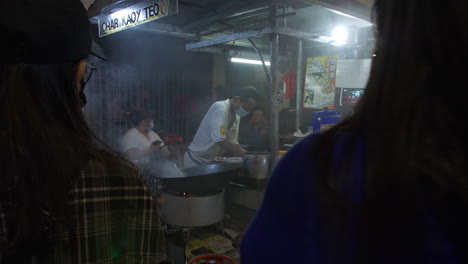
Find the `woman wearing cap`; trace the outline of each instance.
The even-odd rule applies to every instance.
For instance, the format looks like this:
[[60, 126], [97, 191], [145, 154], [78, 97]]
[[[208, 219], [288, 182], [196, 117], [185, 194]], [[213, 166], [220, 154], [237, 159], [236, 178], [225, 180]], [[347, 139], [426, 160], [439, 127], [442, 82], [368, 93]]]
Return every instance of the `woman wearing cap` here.
[[126, 133], [122, 139], [121, 144], [121, 152], [130, 160], [134, 162], [143, 162], [149, 158], [149, 156], [159, 152], [165, 156], [169, 155], [169, 150], [158, 134], [153, 131], [154, 127], [154, 121], [151, 113], [147, 111], [137, 111], [132, 114], [132, 120], [135, 126]]
[[164, 234], [160, 226], [158, 210], [134, 167], [100, 142], [87, 126], [81, 110], [85, 102], [82, 91], [87, 58], [91, 44], [89, 20], [85, 11], [79, 0], [44, 0], [38, 1], [17, 0], [0, 2], [0, 10], [8, 10], [0, 18], [0, 32], [3, 37], [0, 41], [0, 154], [0, 262], [9, 263], [160, 263], [165, 260]]

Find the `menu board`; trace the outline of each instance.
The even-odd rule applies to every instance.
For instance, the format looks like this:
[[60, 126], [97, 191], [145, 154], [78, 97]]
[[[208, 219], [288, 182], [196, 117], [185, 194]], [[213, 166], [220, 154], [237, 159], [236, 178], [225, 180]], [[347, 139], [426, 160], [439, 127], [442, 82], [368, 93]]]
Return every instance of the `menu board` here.
[[335, 102], [336, 71], [337, 69], [338, 56], [332, 56], [330, 57], [313, 57], [307, 59], [307, 64], [305, 84], [304, 100], [303, 104], [304, 108], [321, 109], [327, 107], [334, 110]]

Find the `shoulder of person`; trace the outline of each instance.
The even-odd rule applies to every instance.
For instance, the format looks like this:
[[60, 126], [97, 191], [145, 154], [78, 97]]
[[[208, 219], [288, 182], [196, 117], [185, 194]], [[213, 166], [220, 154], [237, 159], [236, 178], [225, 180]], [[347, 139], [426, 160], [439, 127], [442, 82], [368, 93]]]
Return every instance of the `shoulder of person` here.
[[[311, 159], [316, 155], [321, 153], [315, 153], [316, 151], [314, 147], [316, 143], [322, 141], [323, 133], [315, 133], [306, 137], [299, 142], [294, 145], [283, 157], [279, 162], [278, 166], [289, 166], [289, 164], [293, 163], [297, 165], [300, 163], [304, 162], [311, 165]], [[333, 137], [333, 143], [328, 146], [331, 151], [335, 151], [337, 146], [342, 146], [349, 139], [350, 135], [345, 132], [334, 132], [336, 133], [326, 135]]]
[[126, 132], [123, 137], [127, 137], [135, 135], [138, 131], [134, 128], [132, 128]]
[[229, 108], [229, 104], [224, 101], [218, 101], [214, 103], [213, 103], [211, 107], [210, 106], [210, 110], [215, 111], [223, 110], [224, 111]]
[[308, 136], [292, 146], [290, 150], [288, 150], [286, 154], [282, 157], [278, 165], [279, 166], [289, 166], [287, 165], [293, 163], [297, 164], [299, 158], [311, 151], [314, 144], [319, 138], [321, 134], [313, 134]]
[[149, 133], [151, 136], [155, 136], [159, 138], [159, 136], [155, 131], [151, 130], [150, 129]]
[[149, 133], [150, 135], [151, 140], [159, 140], [163, 141], [163, 139], [155, 132], [151, 130]]
[[[121, 201], [119, 208], [123, 206], [129, 208], [139, 208], [149, 206], [150, 211], [153, 207], [152, 202], [148, 203], [140, 201], [152, 201], [152, 198], [143, 180], [143, 177], [137, 168], [131, 163], [112, 151], [101, 150], [97, 150], [92, 156], [72, 191], [74, 203], [89, 203], [105, 201]], [[108, 203], [108, 210], [116, 210], [115, 203]], [[90, 197], [94, 197], [85, 201], [79, 197], [84, 197], [82, 193], [86, 193]]]

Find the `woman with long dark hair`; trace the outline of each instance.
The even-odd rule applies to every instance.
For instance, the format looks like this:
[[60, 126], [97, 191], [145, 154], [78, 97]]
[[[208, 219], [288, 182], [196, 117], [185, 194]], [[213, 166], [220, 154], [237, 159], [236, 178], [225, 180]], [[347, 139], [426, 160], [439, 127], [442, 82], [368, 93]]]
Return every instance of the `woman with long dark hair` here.
[[241, 252], [243, 264], [258, 263], [468, 263], [468, 174], [466, 127], [462, 124], [467, 115], [465, 99], [461, 94], [466, 82], [465, 61], [468, 42], [468, 2], [455, 0], [440, 1], [430, 0], [375, 0], [374, 12], [376, 23], [377, 45], [369, 82], [364, 95], [353, 115], [330, 130], [304, 139], [283, 158], [270, 179], [264, 202], [243, 240]]
[[5, 11], [0, 20], [0, 30], [2, 37], [0, 41], [0, 199], [0, 263], [159, 263], [165, 258], [164, 245], [164, 236], [160, 227], [158, 212], [136, 169], [130, 164], [99, 142], [87, 125], [81, 110], [86, 101], [83, 92], [86, 61], [91, 45], [90, 26], [86, 12], [78, 0], [45, 0], [37, 1], [17, 0], [0, 2], [0, 10]]

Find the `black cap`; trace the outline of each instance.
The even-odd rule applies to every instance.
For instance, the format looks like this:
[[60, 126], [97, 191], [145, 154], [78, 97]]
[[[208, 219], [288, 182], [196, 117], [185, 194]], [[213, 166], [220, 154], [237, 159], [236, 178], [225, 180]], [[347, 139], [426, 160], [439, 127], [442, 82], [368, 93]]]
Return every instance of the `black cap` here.
[[90, 52], [92, 42], [89, 19], [87, 13], [82, 4], [79, 0], [1, 0], [0, 7], [2, 14], [0, 17], [0, 63], [32, 63], [43, 64], [54, 63], [75, 62], [86, 58]]

